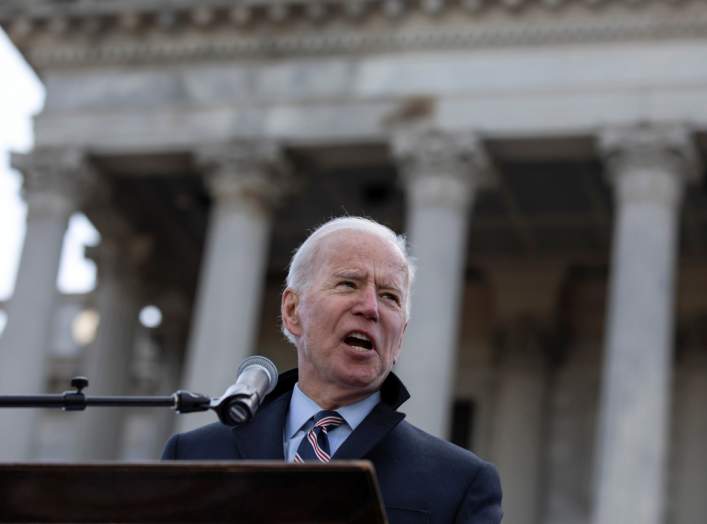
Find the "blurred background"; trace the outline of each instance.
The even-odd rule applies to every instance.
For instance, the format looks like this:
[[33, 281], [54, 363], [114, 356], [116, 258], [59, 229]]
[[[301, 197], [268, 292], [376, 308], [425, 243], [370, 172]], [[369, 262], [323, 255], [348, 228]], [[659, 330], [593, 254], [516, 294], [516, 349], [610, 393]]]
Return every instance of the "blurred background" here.
[[[283, 370], [296, 366], [295, 352], [279, 332], [279, 299], [290, 255], [313, 227], [341, 214], [369, 216], [408, 236], [419, 270], [405, 345], [397, 370], [413, 396], [403, 407], [410, 421], [497, 464], [503, 480], [505, 521], [511, 524], [696, 523], [707, 515], [707, 327], [707, 189], [703, 165], [707, 150], [707, 5], [698, 0], [6, 0], [0, 3], [0, 371], [0, 394], [62, 392], [75, 374], [89, 376], [88, 394], [172, 394], [178, 387], [217, 396], [234, 380], [239, 361], [252, 353], [267, 355]], [[1, 410], [2, 460], [155, 460], [169, 434], [215, 420], [211, 415], [176, 416], [168, 410], [95, 409], [80, 413], [40, 410]]]

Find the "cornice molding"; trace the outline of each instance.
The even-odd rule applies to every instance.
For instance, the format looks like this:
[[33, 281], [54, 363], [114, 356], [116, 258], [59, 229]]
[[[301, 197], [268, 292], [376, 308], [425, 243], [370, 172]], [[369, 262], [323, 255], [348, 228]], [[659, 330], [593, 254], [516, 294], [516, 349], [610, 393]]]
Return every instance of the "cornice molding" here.
[[[174, 1], [167, 4], [162, 1], [107, 0], [71, 3], [37, 0], [13, 3], [0, 8], [0, 22], [36, 68], [104, 64], [127, 64], [181, 62], [194, 60], [305, 55], [540, 45], [707, 36], [707, 12], [702, 1], [692, 0], [422, 0], [404, 2], [399, 0], [299, 0], [228, 2], [222, 0]], [[547, 10], [557, 12], [552, 16], [536, 16]]]
[[536, 8], [551, 11], [578, 5], [597, 10], [616, 4], [637, 8], [652, 4], [662, 4], [673, 5], [683, 3], [689, 0], [79, 0], [4, 0], [0, 10], [0, 18], [22, 15], [37, 19], [50, 18], [58, 15], [72, 17], [121, 17], [127, 13], [133, 13], [140, 16], [171, 13], [177, 16], [188, 15], [197, 25], [215, 22], [226, 13], [235, 22], [251, 22], [262, 16], [271, 21], [282, 21], [297, 18], [316, 20], [340, 18], [358, 18], [371, 14], [382, 14], [391, 18], [416, 13], [436, 16], [450, 10], [457, 9], [474, 14], [502, 11], [517, 13]]

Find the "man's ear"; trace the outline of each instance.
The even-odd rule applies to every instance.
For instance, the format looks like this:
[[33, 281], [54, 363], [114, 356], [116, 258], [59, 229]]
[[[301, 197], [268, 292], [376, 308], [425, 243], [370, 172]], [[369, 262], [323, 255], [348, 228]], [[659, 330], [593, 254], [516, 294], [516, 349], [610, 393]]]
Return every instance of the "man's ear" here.
[[281, 312], [282, 322], [289, 332], [296, 336], [300, 336], [302, 333], [302, 328], [299, 315], [299, 296], [297, 292], [290, 288], [286, 288], [282, 294], [281, 305]]

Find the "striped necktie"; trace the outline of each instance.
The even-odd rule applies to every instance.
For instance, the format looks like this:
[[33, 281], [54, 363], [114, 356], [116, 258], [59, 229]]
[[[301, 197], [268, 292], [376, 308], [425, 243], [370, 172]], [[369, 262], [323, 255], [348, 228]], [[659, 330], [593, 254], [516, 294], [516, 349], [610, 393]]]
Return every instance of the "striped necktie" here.
[[325, 410], [318, 413], [313, 417], [314, 424], [302, 440], [294, 457], [294, 463], [311, 462], [329, 462], [331, 458], [328, 436], [328, 431], [333, 429], [346, 422], [336, 411]]

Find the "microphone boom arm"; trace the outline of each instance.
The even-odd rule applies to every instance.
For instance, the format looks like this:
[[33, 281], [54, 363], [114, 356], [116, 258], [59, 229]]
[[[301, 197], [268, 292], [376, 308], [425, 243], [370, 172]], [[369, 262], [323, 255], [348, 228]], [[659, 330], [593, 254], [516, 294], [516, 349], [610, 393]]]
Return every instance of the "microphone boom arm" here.
[[88, 386], [88, 379], [84, 377], [74, 377], [71, 381], [71, 386], [76, 389], [59, 394], [27, 395], [6, 395], [0, 396], [0, 408], [61, 408], [65, 411], [83, 411], [89, 406], [114, 407], [170, 407], [179, 413], [187, 413], [205, 411], [212, 409], [212, 399], [202, 395], [180, 390], [169, 396], [86, 396], [82, 390]]
[[0, 396], [0, 408], [61, 408], [66, 411], [83, 411], [89, 406], [118, 407], [171, 407], [179, 414], [214, 410], [223, 424], [233, 426], [249, 421], [255, 414], [266, 395], [273, 391], [278, 381], [277, 368], [268, 358], [255, 355], [244, 360], [239, 367], [237, 381], [219, 398], [213, 398], [183, 390], [179, 390], [170, 396], [103, 396], [87, 397], [82, 391], [90, 384], [86, 377], [72, 377], [71, 384], [74, 390], [58, 394], [23, 396]]

